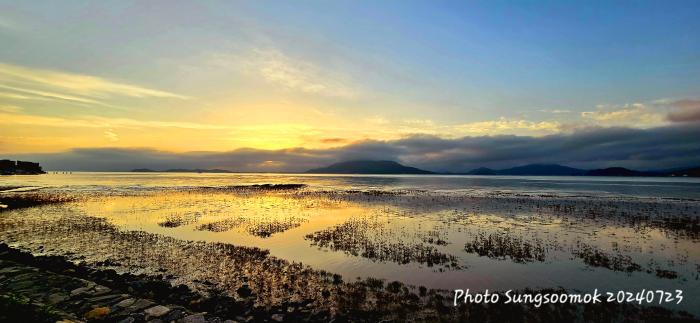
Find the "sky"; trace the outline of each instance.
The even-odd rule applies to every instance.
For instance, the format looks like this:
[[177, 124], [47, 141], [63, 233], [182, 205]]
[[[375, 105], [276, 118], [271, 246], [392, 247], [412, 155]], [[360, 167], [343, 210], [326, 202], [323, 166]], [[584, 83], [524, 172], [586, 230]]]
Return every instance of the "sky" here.
[[700, 166], [700, 1], [130, 1], [79, 1], [37, 2], [0, 0], [0, 158], [34, 159], [50, 169], [83, 170], [125, 170], [142, 167], [169, 168], [185, 167], [216, 168], [244, 171], [297, 171], [347, 159], [389, 159], [437, 171], [465, 171], [477, 167], [510, 167], [532, 162], [557, 163], [587, 168], [622, 166], [649, 169]]

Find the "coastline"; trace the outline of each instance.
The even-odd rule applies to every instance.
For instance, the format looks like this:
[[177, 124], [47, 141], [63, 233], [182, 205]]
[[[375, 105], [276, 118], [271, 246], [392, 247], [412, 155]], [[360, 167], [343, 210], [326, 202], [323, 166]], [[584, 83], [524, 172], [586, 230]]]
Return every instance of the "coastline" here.
[[[191, 314], [206, 312], [206, 319], [231, 319], [237, 321], [392, 321], [458, 321], [468, 319], [484, 321], [570, 321], [599, 319], [613, 314], [631, 318], [674, 319], [684, 321], [694, 320], [690, 314], [653, 306], [638, 306], [625, 304], [561, 305], [537, 308], [527, 305], [501, 304], [471, 304], [452, 306], [452, 292], [373, 278], [356, 279], [339, 275], [275, 257], [265, 250], [224, 243], [182, 240], [147, 232], [119, 229], [102, 218], [86, 216], [74, 217], [61, 214], [60, 207], [46, 217], [57, 216], [57, 221], [34, 226], [31, 232], [8, 233], [10, 222], [0, 223], [3, 242], [11, 244], [0, 258], [21, 263], [28, 267], [49, 271], [103, 285], [111, 289]], [[410, 192], [409, 200], [403, 198], [408, 192], [349, 191], [335, 194], [332, 198], [381, 205], [388, 203], [431, 201], [447, 207], [464, 203], [460, 197], [448, 195], [438, 198], [429, 194]], [[529, 205], [538, 209], [567, 213], [569, 209], [581, 207], [579, 202], [553, 200], [547, 196], [536, 199], [514, 195], [502, 197], [467, 197], [485, 210], [490, 205]], [[278, 194], [291, 194], [298, 199], [312, 198], [320, 192], [294, 192], [303, 186], [283, 186], [259, 185], [255, 186], [233, 186], [229, 188], [204, 188], [180, 194], [241, 194], [245, 196], [271, 190]], [[13, 196], [43, 196], [41, 201], [16, 205], [17, 208], [72, 203], [74, 197], [68, 194], [24, 192]], [[537, 257], [535, 252], [502, 248], [503, 254], [491, 254], [487, 249], [483, 256], [529, 261]], [[649, 224], [683, 234], [697, 232], [697, 223], [653, 222]], [[86, 243], [91, 245], [91, 256], [52, 248], [59, 239], [68, 244]], [[598, 249], [584, 249], [583, 259], [593, 265], [607, 266]], [[587, 204], [595, 216], [612, 216], [604, 202]], [[144, 258], [131, 260], [116, 255], [127, 255], [134, 246], [143, 246]], [[79, 308], [72, 315], [78, 319], [85, 319], [86, 312]], [[481, 255], [484, 246], [472, 245], [472, 252]], [[611, 261], [609, 269], [626, 271], [628, 267], [620, 268]], [[4, 216], [22, 217], [24, 213], [0, 213]], [[676, 208], [669, 208], [659, 214], [672, 214]], [[123, 270], [127, 267], [149, 269], [138, 271]], [[38, 232], [40, 239], [25, 240]], [[510, 246], [515, 241], [500, 241]], [[538, 292], [556, 291], [541, 288]], [[107, 321], [118, 318], [107, 315]], [[614, 218], [627, 218], [624, 213]], [[654, 201], [642, 201], [645, 206]], [[643, 222], [648, 219], [630, 219]], [[625, 202], [635, 204], [641, 201]]]

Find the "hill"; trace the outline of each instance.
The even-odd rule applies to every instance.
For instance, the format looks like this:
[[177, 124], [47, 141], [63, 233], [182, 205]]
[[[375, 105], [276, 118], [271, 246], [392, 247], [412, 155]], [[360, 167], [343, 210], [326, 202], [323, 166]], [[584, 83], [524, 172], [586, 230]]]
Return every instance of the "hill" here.
[[700, 177], [700, 167], [693, 167], [695, 168], [690, 168], [677, 170], [669, 172], [668, 175], [669, 176], [691, 177]]
[[528, 165], [520, 166], [498, 171], [496, 172], [501, 175], [540, 176], [575, 176], [582, 175], [586, 172], [585, 170], [554, 164], [530, 164]]
[[483, 167], [475, 169], [467, 173], [470, 175], [507, 175], [530, 176], [575, 176], [584, 175], [586, 171], [585, 170], [554, 164], [530, 164], [522, 166], [499, 170], [495, 170]]
[[621, 167], [610, 167], [610, 168], [590, 170], [585, 173], [586, 176], [664, 176], [665, 174], [657, 172], [650, 172], [638, 171], [625, 168]]
[[306, 173], [345, 174], [434, 174], [432, 172], [416, 168], [402, 165], [393, 161], [382, 161], [360, 160], [336, 163], [326, 167], [317, 168], [306, 171]]

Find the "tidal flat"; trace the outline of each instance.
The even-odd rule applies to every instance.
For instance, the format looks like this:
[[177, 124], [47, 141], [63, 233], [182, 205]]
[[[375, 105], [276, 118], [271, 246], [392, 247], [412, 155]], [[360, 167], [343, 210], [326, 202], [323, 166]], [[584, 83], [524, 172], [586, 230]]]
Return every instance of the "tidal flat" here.
[[[272, 314], [285, 315], [287, 320], [325, 320], [344, 318], [357, 321], [386, 319], [443, 320], [477, 319], [522, 321], [583, 320], [605, 314], [687, 319], [700, 313], [700, 201], [692, 196], [645, 196], [615, 193], [597, 194], [562, 190], [484, 189], [426, 189], [430, 185], [391, 185], [393, 177], [372, 179], [371, 185], [356, 185], [363, 179], [343, 179], [343, 186], [331, 179], [297, 176], [257, 178], [225, 185], [193, 185], [191, 178], [179, 179], [178, 185], [143, 185], [144, 179], [123, 185], [99, 183], [25, 186], [17, 185], [0, 193], [0, 203], [9, 206], [0, 210], [0, 240], [15, 250], [27, 252], [36, 257], [57, 257], [94, 271], [156, 278], [173, 286], [184, 286], [194, 295], [181, 300], [183, 306], [216, 298], [230, 306], [205, 308], [207, 312], [223, 318], [270, 319]], [[680, 304], [645, 305], [613, 304], [590, 306], [559, 305], [536, 309], [530, 306], [452, 306], [453, 288], [499, 291], [512, 290], [588, 292], [595, 288], [613, 291], [684, 290], [685, 301]]]

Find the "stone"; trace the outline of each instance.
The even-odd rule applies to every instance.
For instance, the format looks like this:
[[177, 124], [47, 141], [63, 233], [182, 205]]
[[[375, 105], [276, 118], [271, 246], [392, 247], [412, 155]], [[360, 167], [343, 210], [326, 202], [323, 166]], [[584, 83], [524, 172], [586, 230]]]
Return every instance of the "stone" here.
[[273, 314], [271, 317], [272, 320], [277, 322], [281, 322], [284, 321], [284, 315], [280, 314]]
[[97, 307], [88, 312], [84, 315], [85, 319], [90, 320], [98, 320], [102, 319], [107, 316], [110, 312], [110, 309], [107, 307]]
[[47, 300], [49, 304], [54, 305], [55, 305], [64, 301], [68, 299], [68, 296], [64, 294], [60, 293], [56, 293], [48, 296]]
[[116, 323], [131, 323], [135, 322], [135, 319], [132, 317], [128, 317], [126, 318], [121, 320]]
[[87, 293], [90, 289], [90, 287], [82, 287], [74, 289], [70, 292], [70, 296], [73, 297], [82, 294]]
[[111, 289], [107, 287], [99, 285], [98, 285], [94, 287], [94, 291], [92, 294], [96, 296], [111, 292]]
[[201, 314], [193, 314], [185, 317], [180, 321], [183, 323], [205, 323], [207, 322], [203, 314], [199, 313]]
[[144, 311], [149, 317], [160, 317], [170, 312], [170, 308], [160, 305], [159, 305], [149, 308]]
[[129, 310], [135, 311], [150, 307], [151, 306], [154, 304], [153, 302], [145, 299], [137, 299], [133, 304], [128, 307]]
[[252, 292], [247, 283], [244, 283], [241, 287], [237, 289], [237, 291], [238, 295], [244, 298], [251, 296]]
[[129, 306], [133, 305], [136, 300], [132, 298], [128, 298], [128, 299], [123, 300], [116, 304], [115, 306], [123, 308], [129, 307]]

